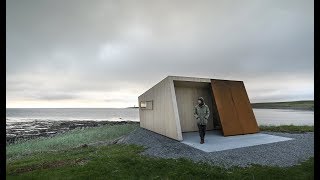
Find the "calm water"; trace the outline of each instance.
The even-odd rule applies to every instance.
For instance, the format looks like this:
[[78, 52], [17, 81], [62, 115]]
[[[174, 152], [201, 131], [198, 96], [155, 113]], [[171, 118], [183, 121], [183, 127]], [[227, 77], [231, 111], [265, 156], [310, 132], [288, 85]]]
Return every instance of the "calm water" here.
[[310, 125], [314, 126], [314, 111], [293, 110], [277, 109], [253, 109], [256, 118], [259, 125]]
[[[15, 122], [29, 122], [37, 120], [38, 121], [49, 121], [72, 120], [83, 120], [106, 121], [104, 120], [113, 121], [139, 121], [139, 113], [138, 109], [130, 108], [58, 108], [42, 108], [28, 109], [20, 108], [18, 109], [14, 108], [6, 109], [6, 121], [8, 125]], [[314, 125], [314, 112], [312, 111], [291, 110], [275, 109], [254, 109], [254, 113], [256, 118], [259, 125], [291, 125], [289, 124], [298, 125]]]
[[81, 120], [85, 121], [89, 120], [98, 121], [139, 121], [139, 116], [138, 109], [130, 108], [6, 108], [6, 123], [23, 122], [28, 122], [37, 120], [38, 121], [51, 121], [72, 120]]

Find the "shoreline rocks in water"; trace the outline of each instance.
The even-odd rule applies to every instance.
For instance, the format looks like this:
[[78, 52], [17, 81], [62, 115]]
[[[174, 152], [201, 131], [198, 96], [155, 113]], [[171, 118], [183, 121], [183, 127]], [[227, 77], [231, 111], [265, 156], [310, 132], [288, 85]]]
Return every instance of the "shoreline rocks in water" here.
[[6, 124], [6, 140], [7, 144], [10, 144], [15, 142], [18, 140], [23, 140], [32, 139], [40, 137], [49, 137], [69, 131], [77, 128], [94, 127], [105, 125], [131, 124], [139, 124], [139, 122], [129, 121], [79, 121], [76, 120], [72, 121], [42, 121], [22, 122], [18, 122], [14, 123]]

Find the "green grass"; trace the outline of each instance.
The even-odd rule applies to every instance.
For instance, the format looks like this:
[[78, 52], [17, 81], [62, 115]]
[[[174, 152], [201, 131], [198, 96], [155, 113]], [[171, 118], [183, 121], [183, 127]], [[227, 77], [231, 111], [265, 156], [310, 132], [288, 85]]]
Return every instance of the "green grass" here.
[[128, 124], [123, 125], [105, 126], [99, 127], [73, 130], [67, 133], [50, 138], [41, 138], [18, 143], [7, 146], [7, 154], [6, 171], [7, 179], [107, 179], [291, 179], [313, 179], [314, 169], [314, 157], [298, 165], [286, 168], [255, 165], [247, 168], [233, 167], [228, 169], [203, 163], [195, 163], [186, 159], [170, 159], [154, 158], [139, 154], [145, 150], [142, 146], [117, 144], [102, 146], [96, 146], [80, 147], [81, 144], [114, 139], [126, 134], [138, 127], [138, 125]]
[[259, 126], [260, 130], [263, 131], [281, 132], [290, 133], [299, 133], [310, 132], [314, 132], [314, 126], [302, 126], [286, 125], [282, 125], [280, 126]]
[[93, 178], [98, 179], [286, 179], [290, 180], [297, 179], [313, 179], [314, 169], [314, 159], [312, 158], [301, 164], [292, 167], [286, 168], [262, 166], [255, 165], [251, 167], [245, 168], [235, 167], [228, 169], [203, 163], [195, 163], [189, 160], [183, 159], [165, 159], [155, 158], [139, 155], [144, 149], [141, 147], [133, 145], [108, 145], [108, 146], [80, 148], [64, 151], [44, 153], [36, 153], [8, 163], [6, 173], [8, 179], [89, 179]]
[[130, 132], [140, 126], [137, 124], [125, 124], [123, 125], [112, 125], [114, 126], [109, 125], [98, 127], [94, 127], [82, 129], [76, 129], [63, 134], [58, 135], [50, 138], [42, 138], [34, 139], [26, 141], [21, 141], [13, 144], [7, 145], [6, 150], [6, 155], [8, 159], [15, 156], [19, 156], [36, 152], [40, 152], [47, 151], [68, 149], [74, 147], [80, 146], [80, 145], [88, 143], [92, 143], [100, 141], [106, 141], [111, 140], [126, 134]]
[[281, 102], [276, 102], [258, 103], [253, 103], [251, 104], [253, 108], [259, 108], [276, 109], [291, 109], [310, 110], [314, 110], [314, 101], [312, 100], [308, 100], [310, 101], [299, 101]]

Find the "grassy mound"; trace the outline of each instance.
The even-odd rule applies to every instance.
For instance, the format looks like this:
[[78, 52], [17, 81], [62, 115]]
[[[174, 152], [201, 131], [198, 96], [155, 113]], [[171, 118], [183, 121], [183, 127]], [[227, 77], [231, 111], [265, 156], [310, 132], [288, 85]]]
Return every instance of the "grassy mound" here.
[[92, 143], [96, 142], [103, 141], [111, 140], [126, 134], [130, 132], [140, 126], [136, 124], [125, 124], [123, 125], [109, 125], [98, 127], [93, 127], [81, 129], [75, 129], [71, 131], [49, 138], [45, 137], [24, 141], [19, 141], [13, 144], [7, 145], [6, 149], [6, 153], [7, 159], [16, 156], [20, 156], [37, 152], [43, 152], [55, 150], [60, 150], [67, 149], [79, 146], [83, 144]]

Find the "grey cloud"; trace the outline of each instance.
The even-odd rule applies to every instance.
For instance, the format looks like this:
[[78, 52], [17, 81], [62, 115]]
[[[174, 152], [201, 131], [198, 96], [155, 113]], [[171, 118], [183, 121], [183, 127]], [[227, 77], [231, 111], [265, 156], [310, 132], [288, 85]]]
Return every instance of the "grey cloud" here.
[[105, 102], [127, 102], [128, 100], [129, 99], [121, 98], [110, 98], [108, 99], [104, 99]]
[[[232, 1], [214, 1], [208, 0], [196, 1], [151, 1], [143, 0], [139, 1], [85, 0], [54, 1], [46, 0], [7, 0], [7, 14], [6, 18], [7, 46], [7, 96], [21, 98], [46, 91], [53, 94], [59, 92], [71, 92], [75, 94], [91, 91], [107, 92], [128, 89], [137, 89], [137, 96], [160, 80], [168, 75], [174, 75], [240, 79], [250, 83], [266, 76], [274, 77], [266, 80], [282, 81], [278, 77], [289, 76], [293, 79], [297, 76], [302, 76], [307, 79], [313, 78], [314, 53], [314, 34], [313, 1], [287, 0], [258, 1], [254, 0]], [[262, 98], [264, 92], [272, 92], [263, 88], [263, 80], [259, 83], [255, 83], [256, 89], [263, 89], [259, 92]], [[267, 97], [275, 100], [279, 96]], [[294, 98], [288, 95], [287, 100]]]
[[64, 100], [75, 99], [79, 98], [78, 96], [69, 94], [48, 94], [46, 95], [42, 95], [35, 97], [35, 99], [42, 100], [50, 100], [48, 101], [55, 100]]

